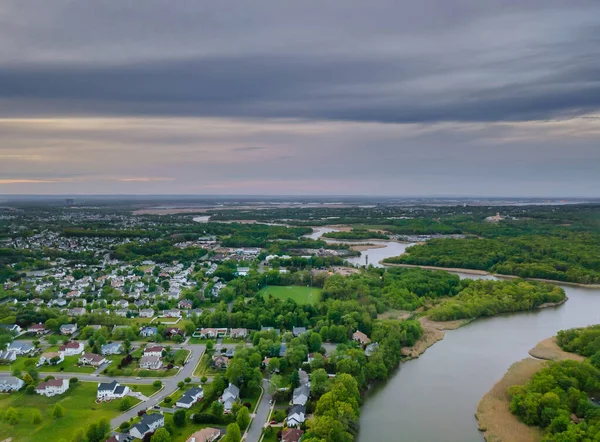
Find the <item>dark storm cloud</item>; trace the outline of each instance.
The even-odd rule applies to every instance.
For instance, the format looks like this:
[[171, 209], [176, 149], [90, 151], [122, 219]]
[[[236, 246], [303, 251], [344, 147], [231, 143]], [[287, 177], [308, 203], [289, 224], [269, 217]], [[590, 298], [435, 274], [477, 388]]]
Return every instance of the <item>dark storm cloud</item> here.
[[[282, 7], [282, 2], [256, 1], [251, 8], [240, 3], [217, 6], [211, 2], [183, 2], [175, 4], [152, 1], [134, 7], [128, 2], [102, 2], [90, 7], [60, 1], [39, 3], [39, 8], [8, 10], [24, 20], [21, 27], [7, 21], [12, 37], [24, 45], [22, 57], [0, 46], [0, 115], [58, 114], [149, 115], [241, 117], [271, 117], [386, 122], [483, 121], [543, 119], [590, 112], [600, 107], [600, 58], [597, 53], [600, 36], [600, 4], [584, 1], [527, 1], [499, 7], [499, 2], [475, 0], [437, 1], [419, 2], [328, 2]], [[48, 55], [59, 46], [61, 55], [52, 60]]]

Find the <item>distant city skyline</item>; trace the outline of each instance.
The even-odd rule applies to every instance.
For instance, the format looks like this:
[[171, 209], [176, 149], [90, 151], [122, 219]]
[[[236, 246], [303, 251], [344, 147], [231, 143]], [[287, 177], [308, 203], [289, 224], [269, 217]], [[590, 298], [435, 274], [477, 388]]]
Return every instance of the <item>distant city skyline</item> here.
[[488, 0], [346, 1], [288, 3], [268, 0], [220, 2], [146, 0], [109, 0], [97, 3], [31, 0], [26, 9], [19, 0], [4, 0], [0, 5], [0, 176], [0, 195], [35, 194], [344, 195], [471, 196], [587, 198], [600, 197], [600, 60], [598, 56], [599, 1], [526, 0], [508, 3]]

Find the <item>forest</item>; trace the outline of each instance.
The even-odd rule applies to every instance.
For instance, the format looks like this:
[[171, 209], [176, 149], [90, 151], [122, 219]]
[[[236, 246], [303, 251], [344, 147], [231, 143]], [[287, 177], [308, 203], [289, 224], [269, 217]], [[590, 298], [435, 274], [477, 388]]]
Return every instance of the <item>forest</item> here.
[[557, 237], [538, 235], [513, 237], [497, 239], [431, 239], [424, 244], [408, 247], [406, 255], [385, 259], [386, 264], [408, 264], [483, 270], [495, 273], [518, 276], [524, 278], [536, 278], [560, 281], [592, 284], [600, 282], [600, 235], [585, 233], [570, 233], [562, 237]]
[[597, 368], [600, 369], [600, 325], [596, 325], [584, 328], [564, 330], [558, 332], [557, 337], [557, 343], [565, 351], [578, 354], [587, 358], [589, 358], [589, 362]]
[[546, 430], [543, 442], [559, 442], [596, 441], [600, 436], [600, 408], [591, 398], [596, 396], [600, 391], [600, 371], [589, 363], [567, 360], [560, 362], [553, 362], [538, 372], [524, 385], [518, 385], [509, 388], [508, 393], [511, 398], [510, 411], [526, 424], [532, 426], [538, 426]]
[[344, 240], [359, 240], [378, 239], [382, 239], [386, 240], [389, 239], [389, 235], [376, 231], [369, 230], [363, 229], [354, 229], [350, 231], [328, 232], [323, 234], [324, 237], [333, 239]]
[[456, 297], [442, 303], [428, 312], [429, 318], [435, 321], [448, 321], [462, 319], [469, 319], [494, 315], [504, 313], [533, 310], [547, 303], [560, 303], [567, 299], [563, 289], [555, 285], [544, 283], [521, 280], [508, 281], [472, 280]]

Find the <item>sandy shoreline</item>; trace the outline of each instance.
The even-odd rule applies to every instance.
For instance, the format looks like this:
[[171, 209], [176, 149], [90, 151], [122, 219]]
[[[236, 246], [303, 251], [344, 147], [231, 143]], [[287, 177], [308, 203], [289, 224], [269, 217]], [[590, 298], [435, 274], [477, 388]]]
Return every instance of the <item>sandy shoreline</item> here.
[[365, 244], [358, 244], [356, 245], [351, 245], [350, 249], [356, 251], [367, 251], [365, 250], [384, 248], [388, 246], [381, 244], [371, 244], [373, 245]]
[[[435, 266], [431, 266], [407, 264], [401, 264], [387, 263], [382, 260], [378, 262], [385, 267], [396, 267], [419, 268], [431, 270], [438, 270], [461, 273], [485, 276], [487, 275], [499, 278], [512, 279], [521, 279], [518, 276], [492, 273], [487, 271], [482, 270], [458, 268], [450, 268]], [[521, 278], [527, 280], [557, 284], [561, 284], [569, 286], [595, 289], [600, 288], [600, 284], [587, 284], [537, 278]]]
[[479, 423], [479, 428], [487, 442], [540, 442], [543, 436], [542, 430], [538, 427], [530, 427], [524, 424], [509, 411], [510, 398], [507, 392], [508, 388], [514, 385], [523, 385], [537, 372], [543, 368], [550, 361], [572, 360], [579, 361], [585, 360], [582, 356], [563, 351], [557, 344], [556, 337], [551, 337], [538, 343], [529, 353], [534, 358], [527, 358], [513, 364], [501, 380], [497, 382], [491, 390], [483, 396], [477, 407], [476, 417]]

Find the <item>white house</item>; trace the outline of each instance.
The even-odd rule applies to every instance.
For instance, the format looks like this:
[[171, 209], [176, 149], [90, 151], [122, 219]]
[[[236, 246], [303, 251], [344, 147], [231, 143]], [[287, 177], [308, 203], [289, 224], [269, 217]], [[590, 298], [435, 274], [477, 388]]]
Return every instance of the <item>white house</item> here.
[[154, 310], [150, 308], [146, 308], [148, 309], [140, 309], [139, 312], [139, 317], [142, 318], [152, 318], [154, 315]]
[[300, 405], [294, 405], [291, 409], [286, 420], [288, 427], [295, 427], [301, 425], [305, 420], [305, 416], [306, 410], [304, 406]]
[[140, 368], [143, 369], [157, 370], [161, 368], [162, 366], [162, 361], [160, 357], [158, 356], [150, 356], [144, 355], [140, 360]]
[[230, 382], [229, 385], [224, 391], [223, 394], [219, 400], [224, 406], [224, 411], [228, 413], [231, 412], [233, 404], [239, 399], [239, 388]]
[[95, 367], [97, 367], [107, 362], [106, 358], [102, 356], [92, 353], [85, 353], [80, 356], [80, 357], [78, 361], [80, 365], [89, 365]]
[[32, 353], [34, 349], [34, 345], [24, 342], [19, 341], [15, 341], [10, 344], [6, 346], [8, 351], [16, 353], [16, 355], [23, 355]]
[[177, 400], [175, 405], [178, 407], [183, 408], [189, 409], [194, 404], [198, 401], [203, 398], [203, 391], [202, 387], [193, 387], [187, 390], [182, 396], [182, 397]]
[[16, 360], [17, 356], [16, 357], [16, 352], [7, 350], [0, 350], [0, 360], [12, 362]]
[[0, 392], [8, 392], [17, 391], [21, 389], [24, 385], [24, 381], [18, 378], [13, 376], [0, 378]]
[[[64, 360], [64, 353], [62, 352], [47, 352], [42, 354], [38, 362], [38, 366], [45, 364], [54, 365], [62, 363]], [[55, 358], [59, 358], [55, 361], [57, 362], [52, 363], [51, 360]]]
[[99, 383], [97, 393], [97, 401], [106, 401], [115, 399], [119, 399], [124, 397], [130, 392], [129, 387], [125, 386], [121, 386], [117, 381], [113, 381], [109, 383]]
[[181, 318], [182, 316], [181, 311], [177, 309], [172, 309], [170, 310], [165, 310], [162, 315], [163, 317], [172, 318]]
[[60, 333], [64, 335], [72, 335], [77, 329], [77, 324], [64, 324], [60, 326]]
[[246, 328], [232, 328], [230, 332], [230, 337], [233, 338], [246, 338], [248, 334], [248, 332]]
[[154, 345], [156, 346], [147, 346], [144, 350], [143, 356], [151, 356], [162, 357], [163, 348], [162, 346], [158, 346]]
[[104, 355], [113, 355], [122, 353], [123, 349], [122, 343], [118, 342], [114, 342], [112, 343], [106, 344], [101, 346], [101, 354]]
[[151, 414], [144, 414], [141, 420], [138, 424], [132, 426], [129, 431], [129, 435], [142, 440], [145, 436], [147, 434], [155, 432], [159, 428], [164, 427], [164, 415], [156, 413]]
[[292, 401], [292, 405], [302, 405], [304, 406], [308, 400], [310, 395], [310, 387], [307, 385], [303, 385], [293, 390], [293, 394]]
[[82, 353], [84, 349], [84, 345], [82, 342], [74, 341], [69, 341], [69, 342], [59, 347], [59, 352], [63, 352], [65, 357], [66, 356], [70, 356], [77, 355]]
[[61, 379], [51, 379], [45, 382], [40, 383], [35, 389], [36, 393], [49, 397], [62, 394], [68, 390], [69, 386], [69, 380], [65, 378]]

